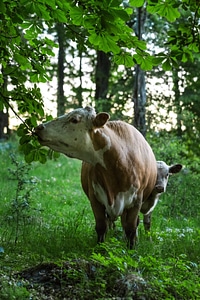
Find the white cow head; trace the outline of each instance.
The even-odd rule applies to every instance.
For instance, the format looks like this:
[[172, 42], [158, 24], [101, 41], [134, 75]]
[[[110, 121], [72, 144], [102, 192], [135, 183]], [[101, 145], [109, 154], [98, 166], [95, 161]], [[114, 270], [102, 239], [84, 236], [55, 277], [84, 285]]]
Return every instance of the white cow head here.
[[180, 172], [181, 168], [182, 170], [182, 165], [180, 164], [176, 164], [169, 166], [163, 161], [157, 161], [157, 179], [155, 187], [155, 190], [158, 194], [161, 193], [165, 192], [166, 190], [167, 185], [169, 176], [170, 175]]
[[91, 132], [98, 128], [102, 127], [108, 120], [110, 116], [106, 113], [102, 113], [96, 114], [95, 110], [91, 107], [82, 108], [76, 109], [69, 113], [65, 115], [59, 117], [51, 121], [41, 124], [35, 128], [35, 133], [38, 137], [39, 142], [43, 145], [47, 146], [55, 151], [63, 153], [70, 157], [76, 158], [87, 161], [91, 155], [92, 151], [94, 152], [94, 148], [91, 139]]

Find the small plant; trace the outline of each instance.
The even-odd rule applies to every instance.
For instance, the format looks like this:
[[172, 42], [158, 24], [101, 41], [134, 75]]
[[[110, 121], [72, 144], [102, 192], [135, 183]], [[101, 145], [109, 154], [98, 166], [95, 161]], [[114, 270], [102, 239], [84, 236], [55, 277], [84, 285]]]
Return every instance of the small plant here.
[[113, 271], [121, 273], [126, 273], [128, 269], [132, 268], [132, 271], [136, 269], [138, 265], [137, 261], [133, 259], [129, 256], [129, 252], [125, 247], [124, 249], [124, 245], [114, 238], [109, 238], [109, 242], [100, 244], [98, 249], [101, 250], [97, 252], [93, 252], [92, 257], [95, 261], [99, 261], [98, 262], [105, 267], [111, 268], [112, 270]]
[[[138, 262], [130, 256], [129, 250], [124, 248], [124, 244], [114, 238], [110, 238], [107, 242], [101, 244], [96, 248], [91, 257], [94, 262], [99, 264], [99, 268], [96, 269], [96, 282], [103, 282], [104, 286], [101, 287], [102, 290], [105, 289], [105, 292], [110, 293], [115, 287], [117, 280], [121, 280], [126, 277], [127, 274], [132, 274], [136, 272], [138, 266]], [[135, 253], [133, 250], [131, 253]]]
[[14, 197], [9, 204], [8, 214], [6, 218], [8, 222], [14, 224], [14, 243], [16, 244], [20, 235], [23, 230], [25, 225], [30, 223], [30, 222], [33, 217], [33, 209], [35, 213], [35, 208], [33, 208], [31, 201], [31, 192], [34, 188], [29, 186], [37, 183], [36, 179], [30, 177], [28, 178], [30, 167], [27, 163], [19, 162], [14, 155], [10, 155], [11, 161], [15, 168], [13, 169], [9, 168], [9, 180], [16, 180], [17, 184]]

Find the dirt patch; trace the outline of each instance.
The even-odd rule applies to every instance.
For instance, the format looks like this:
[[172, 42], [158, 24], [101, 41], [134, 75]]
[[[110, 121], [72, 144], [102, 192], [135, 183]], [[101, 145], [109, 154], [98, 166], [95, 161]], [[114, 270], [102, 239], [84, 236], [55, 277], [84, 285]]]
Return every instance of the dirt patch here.
[[100, 266], [96, 262], [92, 262], [82, 259], [76, 259], [59, 264], [51, 263], [44, 263], [32, 268], [30, 268], [16, 274], [15, 277], [18, 281], [23, 280], [23, 283], [32, 295], [31, 300], [42, 300], [46, 299], [50, 300], [83, 299], [111, 299], [115, 300], [126, 299], [145, 300], [150, 298], [144, 296], [147, 286], [144, 280], [136, 274], [129, 274], [121, 276], [111, 272], [107, 272], [104, 267]]

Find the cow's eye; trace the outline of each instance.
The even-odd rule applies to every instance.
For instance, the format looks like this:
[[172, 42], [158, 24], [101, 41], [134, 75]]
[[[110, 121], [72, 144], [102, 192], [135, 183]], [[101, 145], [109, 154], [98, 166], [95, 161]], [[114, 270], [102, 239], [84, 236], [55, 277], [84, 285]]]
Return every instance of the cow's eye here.
[[70, 120], [71, 123], [76, 124], [79, 122], [79, 119], [74, 117], [73, 116]]

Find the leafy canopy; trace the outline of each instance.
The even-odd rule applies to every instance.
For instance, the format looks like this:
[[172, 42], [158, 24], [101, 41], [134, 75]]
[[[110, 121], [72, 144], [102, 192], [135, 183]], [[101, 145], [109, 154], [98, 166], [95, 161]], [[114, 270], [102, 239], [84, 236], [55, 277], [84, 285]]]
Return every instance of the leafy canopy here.
[[[36, 120], [44, 118], [43, 102], [40, 91], [36, 84], [40, 82], [45, 82], [49, 80], [48, 71], [50, 67], [50, 59], [54, 54], [56, 45], [51, 36], [47, 36], [47, 29], [53, 27], [55, 23], [64, 23], [66, 30], [71, 31], [74, 41], [78, 40], [85, 47], [89, 46], [95, 49], [110, 53], [115, 63], [131, 67], [138, 63], [143, 70], [149, 70], [156, 65], [162, 65], [164, 70], [168, 70], [177, 65], [179, 61], [185, 62], [194, 58], [192, 53], [198, 53], [200, 49], [199, 36], [199, 20], [200, 10], [198, 1], [182, 0], [149, 0], [148, 2], [141, 0], [131, 0], [123, 4], [121, 0], [104, 0], [100, 1], [92, 0], [77, 1], [73, 0], [40, 0], [36, 1], [18, 0], [1, 0], [0, 5], [0, 64], [2, 71], [0, 75], [0, 111], [11, 106], [11, 101], [15, 102], [18, 109], [18, 114], [25, 116], [27, 122], [19, 127], [20, 143], [27, 161], [37, 160], [44, 162], [46, 153], [34, 139], [28, 134], [36, 124]], [[169, 30], [167, 34], [167, 52], [163, 51], [154, 56], [148, 51], [147, 42], [138, 39], [133, 30], [129, 25], [129, 21], [135, 19], [135, 10], [144, 5], [148, 13], [157, 15], [161, 18], [165, 18], [169, 23]], [[176, 30], [172, 28], [171, 23], [177, 23]], [[179, 22], [180, 17], [185, 17], [185, 22]]]

